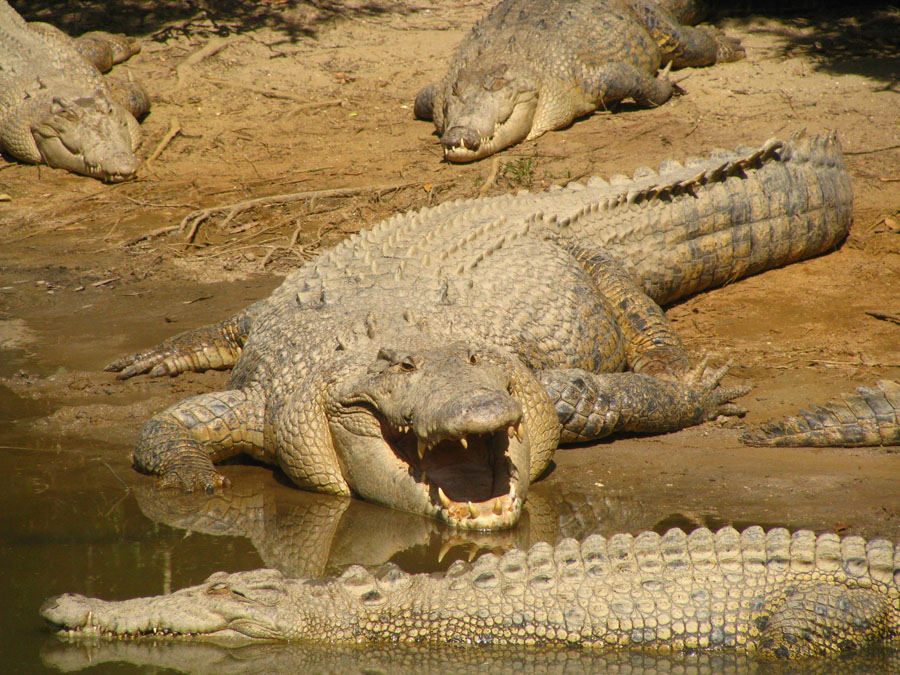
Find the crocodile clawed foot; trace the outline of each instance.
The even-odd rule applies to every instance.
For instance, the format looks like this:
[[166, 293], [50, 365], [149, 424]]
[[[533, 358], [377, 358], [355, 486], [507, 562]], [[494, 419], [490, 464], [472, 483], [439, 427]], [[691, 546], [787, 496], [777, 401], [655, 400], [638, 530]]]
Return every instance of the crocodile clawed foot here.
[[716, 63], [729, 62], [737, 61], [745, 58], [746, 54], [745, 49], [741, 44], [739, 39], [731, 37], [716, 28], [708, 26], [702, 26], [697, 28], [705, 31], [716, 44]]
[[721, 380], [729, 371], [733, 363], [732, 358], [719, 368], [710, 368], [709, 363], [709, 357], [707, 354], [697, 366], [693, 368], [683, 376], [682, 381], [689, 387], [701, 390], [704, 401], [704, 408], [707, 412], [707, 419], [713, 419], [719, 415], [734, 416], [743, 416], [747, 411], [743, 406], [733, 403], [733, 400], [747, 394], [752, 388], [746, 385], [721, 386]]
[[104, 367], [104, 370], [108, 372], [117, 372], [117, 379], [124, 380], [151, 371], [151, 375], [157, 376], [168, 373], [168, 370], [157, 372], [164, 364], [160, 363], [162, 356], [153, 350], [138, 353], [115, 360]]

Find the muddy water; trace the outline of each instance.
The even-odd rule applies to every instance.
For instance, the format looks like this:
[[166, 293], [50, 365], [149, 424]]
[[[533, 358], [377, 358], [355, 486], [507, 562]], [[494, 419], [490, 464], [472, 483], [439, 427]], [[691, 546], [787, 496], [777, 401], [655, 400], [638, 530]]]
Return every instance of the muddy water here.
[[[236, 487], [224, 496], [185, 496], [155, 491], [152, 480], [136, 475], [128, 465], [128, 450], [142, 422], [153, 412], [189, 394], [224, 386], [224, 373], [119, 383], [99, 368], [120, 353], [152, 345], [169, 334], [218, 319], [266, 293], [273, 281], [152, 288], [137, 279], [80, 292], [69, 277], [51, 280], [55, 294], [29, 277], [5, 292], [0, 349], [0, 541], [1, 653], [14, 672], [70, 671], [90, 667], [91, 672], [424, 672], [483, 672], [483, 668], [592, 672], [626, 668], [631, 672], [659, 672], [690, 666], [715, 672], [747, 672], [758, 665], [730, 656], [693, 656], [670, 659], [640, 655], [484, 651], [354, 648], [321, 650], [270, 646], [231, 651], [205, 646], [112, 645], [87, 648], [62, 644], [42, 627], [37, 611], [45, 598], [57, 593], [76, 592], [116, 599], [161, 593], [200, 582], [217, 570], [235, 571], [270, 566], [299, 577], [334, 574], [351, 564], [378, 565], [391, 560], [410, 572], [444, 569], [454, 560], [568, 536], [728, 524], [800, 527], [897, 538], [897, 456], [879, 451], [749, 451], [734, 443], [735, 431], [711, 426], [653, 439], [631, 439], [561, 451], [551, 474], [533, 489], [522, 525], [509, 533], [474, 535], [456, 534], [434, 522], [359, 502], [300, 492], [270, 468], [236, 464], [223, 468]], [[897, 655], [875, 650], [856, 660], [825, 664], [821, 672], [897, 672]], [[0, 286], [9, 289], [9, 281], [0, 273]]]

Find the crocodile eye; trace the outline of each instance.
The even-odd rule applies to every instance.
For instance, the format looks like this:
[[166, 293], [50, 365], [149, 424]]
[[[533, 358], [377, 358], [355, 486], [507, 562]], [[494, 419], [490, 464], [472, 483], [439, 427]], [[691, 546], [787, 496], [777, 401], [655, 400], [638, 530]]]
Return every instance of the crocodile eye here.
[[229, 583], [223, 582], [218, 582], [211, 585], [205, 590], [208, 595], [223, 595], [231, 593], [231, 587]]
[[417, 369], [415, 363], [410, 359], [404, 359], [399, 363], [399, 367], [401, 371], [406, 372], [412, 372]]

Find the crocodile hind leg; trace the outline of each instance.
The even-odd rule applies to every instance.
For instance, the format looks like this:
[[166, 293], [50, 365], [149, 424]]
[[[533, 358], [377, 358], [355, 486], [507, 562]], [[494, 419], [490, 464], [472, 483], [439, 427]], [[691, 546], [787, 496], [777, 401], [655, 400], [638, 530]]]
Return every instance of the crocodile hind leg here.
[[168, 375], [173, 376], [186, 371], [200, 372], [211, 369], [218, 370], [232, 367], [240, 355], [251, 328], [250, 312], [246, 310], [221, 322], [171, 337], [154, 348], [118, 359], [105, 367], [105, 371], [118, 372], [118, 379], [125, 379], [147, 372], [152, 376]]
[[699, 424], [722, 414], [741, 414], [744, 410], [730, 401], [749, 392], [748, 386], [722, 387], [718, 385], [727, 370], [727, 366], [711, 371], [704, 362], [685, 377], [675, 380], [630, 372], [622, 373], [597, 374], [579, 369], [550, 369], [539, 372], [538, 377], [551, 398], [562, 428], [561, 442], [580, 442], [598, 439], [617, 432], [658, 433], [672, 431]]
[[781, 422], [764, 424], [757, 432], [743, 434], [741, 441], [752, 446], [883, 446], [900, 445], [900, 382], [882, 380], [877, 383], [878, 389], [858, 387], [855, 393], [846, 393], [838, 400], [831, 401], [825, 406], [812, 406], [812, 410], [800, 410], [800, 417], [790, 417]]
[[265, 461], [263, 415], [264, 405], [241, 390], [229, 390], [190, 397], [151, 418], [142, 429], [132, 457], [134, 468], [140, 472], [160, 476], [164, 487], [176, 487], [188, 491], [202, 490], [212, 492], [219, 488], [228, 486], [228, 480], [215, 470], [214, 463], [243, 452]]
[[776, 601], [772, 610], [757, 617], [754, 622], [760, 633], [757, 650], [761, 655], [779, 658], [822, 656], [856, 649], [893, 638], [892, 629], [900, 619], [900, 612], [883, 593], [873, 589], [855, 588], [825, 582], [807, 587], [792, 588], [787, 596]]
[[582, 248], [571, 246], [568, 251], [588, 274], [605, 298], [626, 341], [626, 358], [629, 369], [637, 373], [678, 378], [690, 370], [690, 360], [680, 339], [660, 306], [643, 291], [620, 265], [605, 253], [588, 251]]
[[716, 28], [709, 26], [692, 27], [681, 25], [676, 18], [655, 3], [644, 1], [633, 3], [641, 21], [656, 42], [663, 56], [663, 63], [671, 62], [675, 68], [708, 66], [720, 62], [736, 61], [745, 57], [745, 51], [738, 40], [727, 36]]

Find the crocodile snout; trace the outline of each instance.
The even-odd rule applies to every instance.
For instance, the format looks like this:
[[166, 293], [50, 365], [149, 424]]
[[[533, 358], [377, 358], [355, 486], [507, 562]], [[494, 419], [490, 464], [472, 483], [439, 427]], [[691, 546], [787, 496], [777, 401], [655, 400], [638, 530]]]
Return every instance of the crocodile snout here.
[[498, 391], [485, 391], [474, 395], [450, 401], [442, 405], [436, 421], [446, 435], [457, 438], [470, 434], [479, 434], [490, 433], [515, 425], [521, 420], [523, 412], [521, 404], [515, 399], [504, 392]]
[[441, 139], [441, 144], [446, 149], [450, 149], [460, 147], [464, 147], [469, 150], [477, 150], [480, 146], [480, 136], [472, 127], [455, 126], [447, 130]]

